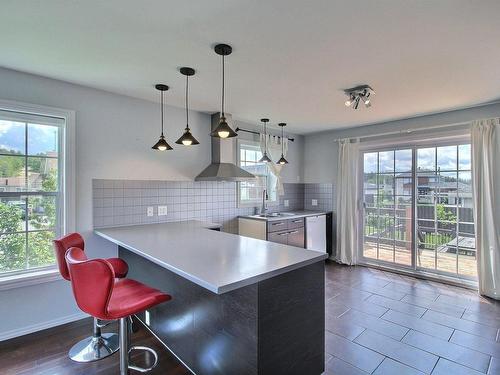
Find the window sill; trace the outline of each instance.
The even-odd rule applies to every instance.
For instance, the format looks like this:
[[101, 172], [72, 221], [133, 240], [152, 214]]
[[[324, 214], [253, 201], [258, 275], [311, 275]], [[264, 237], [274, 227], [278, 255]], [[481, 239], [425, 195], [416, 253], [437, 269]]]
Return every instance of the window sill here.
[[44, 270], [4, 277], [0, 277], [0, 291], [40, 284], [53, 281], [62, 280], [61, 276], [57, 268], [52, 269]]

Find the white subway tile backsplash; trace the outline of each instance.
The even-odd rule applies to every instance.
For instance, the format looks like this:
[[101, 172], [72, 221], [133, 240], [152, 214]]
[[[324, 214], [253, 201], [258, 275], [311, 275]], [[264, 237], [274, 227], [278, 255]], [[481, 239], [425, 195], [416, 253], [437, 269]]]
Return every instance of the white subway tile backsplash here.
[[[190, 219], [199, 219], [222, 223], [225, 231], [236, 233], [238, 229], [237, 216], [255, 213], [255, 208], [251, 207], [238, 208], [236, 186], [235, 182], [211, 182], [140, 180], [112, 180], [96, 179], [92, 181], [93, 191], [93, 210], [94, 226], [99, 227], [185, 220]], [[270, 208], [275, 210], [288, 211], [310, 209], [332, 210], [334, 206], [333, 198], [334, 193], [332, 184], [286, 184], [284, 186], [284, 195], [280, 197], [279, 205]], [[169, 208], [166, 216], [157, 216], [157, 205], [165, 205]], [[146, 213], [148, 205], [154, 207], [154, 217], [147, 217]], [[312, 199], [318, 200], [318, 206], [310, 207], [310, 203]], [[284, 200], [288, 200], [288, 207], [284, 207]]]

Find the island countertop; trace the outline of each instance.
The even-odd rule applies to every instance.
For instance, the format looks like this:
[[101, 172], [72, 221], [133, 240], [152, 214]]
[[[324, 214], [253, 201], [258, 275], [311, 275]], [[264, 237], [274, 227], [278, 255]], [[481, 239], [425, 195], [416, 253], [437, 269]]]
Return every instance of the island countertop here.
[[139, 225], [97, 229], [93, 231], [98, 235], [179, 275], [217, 294], [225, 293], [284, 273], [326, 259], [328, 254], [217, 231], [209, 230], [213, 225], [199, 221], [190, 221]]

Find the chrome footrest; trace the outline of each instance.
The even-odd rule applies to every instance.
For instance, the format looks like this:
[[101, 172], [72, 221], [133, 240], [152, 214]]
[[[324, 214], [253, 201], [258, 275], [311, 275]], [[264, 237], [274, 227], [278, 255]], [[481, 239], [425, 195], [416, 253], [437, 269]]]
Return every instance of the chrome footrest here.
[[150, 371], [156, 367], [158, 363], [158, 356], [156, 352], [156, 351], [151, 348], [143, 346], [133, 346], [129, 349], [128, 353], [130, 354], [133, 350], [139, 350], [146, 351], [152, 354], [154, 358], [154, 364], [149, 367], [145, 368], [141, 367], [131, 364], [128, 365], [128, 368], [142, 373], [145, 373]]

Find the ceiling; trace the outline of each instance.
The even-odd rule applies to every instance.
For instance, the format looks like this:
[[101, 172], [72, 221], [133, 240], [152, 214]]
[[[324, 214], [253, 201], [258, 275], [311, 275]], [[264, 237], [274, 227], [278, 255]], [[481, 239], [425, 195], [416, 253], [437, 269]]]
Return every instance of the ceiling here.
[[[158, 94], [152, 86], [160, 81], [172, 87], [167, 96], [169, 104], [183, 107], [184, 79], [177, 70], [182, 66], [191, 66], [198, 72], [191, 80], [191, 104], [194, 109], [210, 113], [218, 111], [220, 104], [220, 59], [211, 49], [216, 42], [224, 42], [233, 45], [233, 54], [227, 58], [227, 110], [237, 119], [255, 123], [262, 117], [269, 117], [273, 123], [288, 122], [290, 132], [305, 133], [354, 126], [471, 106], [500, 99], [500, 22], [500, 0], [446, 0], [365, 0], [349, 1], [327, 0], [275, 0], [263, 1], [241, 0], [88, 0], [84, 1], [68, 0], [3, 0], [0, 16], [0, 66], [72, 82], [134, 97], [158, 101]], [[376, 91], [371, 109], [353, 110], [345, 107], [343, 89], [364, 83], [370, 84]]]

